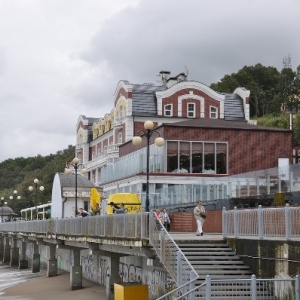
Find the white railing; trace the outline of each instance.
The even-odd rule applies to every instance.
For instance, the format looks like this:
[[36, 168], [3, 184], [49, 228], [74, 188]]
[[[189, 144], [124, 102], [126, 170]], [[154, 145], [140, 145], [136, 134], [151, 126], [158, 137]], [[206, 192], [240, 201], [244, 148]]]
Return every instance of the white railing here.
[[72, 218], [52, 219], [42, 220], [0, 223], [0, 232], [35, 234], [39, 234], [50, 235], [54, 237], [63, 235], [67, 236], [91, 238], [96, 237], [108, 237], [127, 239], [148, 239], [149, 235], [148, 230], [148, 213], [137, 213], [135, 214], [123, 214], [115, 215], [95, 216]]
[[[185, 300], [193, 299], [218, 300], [228, 299], [245, 300], [300, 300], [300, 280], [298, 274], [295, 278], [285, 279], [257, 279], [255, 275], [253, 275], [248, 279], [236, 279], [214, 280], [207, 276], [204, 283], [185, 293], [176, 298], [176, 300], [182, 299]], [[193, 298], [189, 297], [193, 294]]]
[[300, 240], [300, 206], [291, 207], [288, 203], [285, 207], [262, 208], [262, 205], [255, 209], [237, 209], [235, 206], [234, 210], [227, 211], [223, 208], [222, 216], [223, 234], [224, 238], [240, 238], [263, 239], [290, 240]]

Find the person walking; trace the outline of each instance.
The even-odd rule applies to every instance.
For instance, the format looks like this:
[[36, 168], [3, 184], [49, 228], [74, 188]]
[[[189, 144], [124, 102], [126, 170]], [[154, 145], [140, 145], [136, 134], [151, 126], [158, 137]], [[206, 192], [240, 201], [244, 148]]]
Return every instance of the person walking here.
[[161, 209], [156, 209], [155, 213], [156, 221], [156, 226], [158, 230], [161, 230], [162, 227], [160, 223], [162, 223], [163, 225], [162, 212], [159, 210]]
[[170, 229], [170, 219], [168, 214], [166, 210], [166, 208], [163, 208], [161, 213], [160, 214], [161, 219], [163, 224], [167, 231], [171, 230]]
[[196, 220], [197, 226], [197, 230], [196, 235], [199, 236], [203, 236], [203, 227], [204, 221], [206, 217], [206, 214], [205, 209], [201, 201], [198, 201], [198, 203], [196, 207], [195, 207], [193, 212]]

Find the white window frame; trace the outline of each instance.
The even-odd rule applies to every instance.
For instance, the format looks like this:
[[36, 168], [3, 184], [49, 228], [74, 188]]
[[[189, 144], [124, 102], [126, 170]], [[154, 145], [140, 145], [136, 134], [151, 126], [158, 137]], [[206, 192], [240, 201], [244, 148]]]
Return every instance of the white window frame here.
[[[168, 104], [164, 105], [164, 116], [171, 117], [173, 116], [173, 104]], [[166, 108], [169, 107], [171, 108]]]
[[[187, 103], [187, 117], [190, 118], [195, 118], [195, 111], [196, 107], [195, 103]], [[191, 105], [193, 106], [193, 111], [189, 109], [190, 104]]]
[[[210, 106], [210, 118], [213, 119], [217, 119], [218, 117], [218, 108], [214, 106]], [[215, 112], [211, 111], [214, 109], [215, 109]]]
[[118, 135], [118, 143], [121, 144], [122, 142], [122, 135], [123, 137], [122, 132], [119, 132]]

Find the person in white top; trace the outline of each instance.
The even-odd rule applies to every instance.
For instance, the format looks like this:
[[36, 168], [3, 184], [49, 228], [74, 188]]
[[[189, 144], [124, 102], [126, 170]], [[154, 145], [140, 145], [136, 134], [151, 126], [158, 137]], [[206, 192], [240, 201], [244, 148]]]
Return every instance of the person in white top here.
[[164, 226], [168, 232], [170, 229], [170, 219], [168, 214], [166, 210], [166, 208], [163, 208], [162, 212], [160, 213], [160, 217]]
[[197, 226], [197, 230], [196, 235], [199, 236], [203, 236], [203, 227], [204, 221], [206, 217], [206, 214], [205, 209], [201, 201], [198, 201], [198, 203], [196, 207], [194, 209], [194, 215], [196, 220]]

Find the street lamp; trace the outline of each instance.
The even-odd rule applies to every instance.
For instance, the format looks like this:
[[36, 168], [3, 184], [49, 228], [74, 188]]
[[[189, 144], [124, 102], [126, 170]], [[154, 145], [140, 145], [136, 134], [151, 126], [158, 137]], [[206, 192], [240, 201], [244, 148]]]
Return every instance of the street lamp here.
[[[15, 195], [17, 195], [18, 191], [16, 190], [14, 190], [13, 193]], [[21, 196], [17, 196], [16, 199], [20, 200], [21, 198]], [[9, 199], [12, 200], [13, 200], [14, 196], [10, 196]]]
[[[13, 191], [14, 196], [10, 196], [9, 197], [10, 200], [13, 200], [15, 198], [13, 197], [17, 195], [18, 191], [16, 190]], [[17, 196], [16, 199], [19, 200], [21, 199], [21, 196]], [[13, 209], [14, 207], [13, 211], [15, 212], [15, 206], [13, 202]]]
[[[38, 219], [38, 214], [37, 207], [38, 199], [37, 201], [38, 195], [38, 184], [39, 180], [36, 178], [34, 179], [35, 189], [36, 194], [35, 197], [35, 207], [36, 215], [36, 219]], [[28, 189], [31, 193], [33, 190], [33, 186], [29, 186]], [[42, 193], [44, 190], [44, 186], [40, 186], [39, 189]]]
[[79, 158], [75, 157], [70, 164], [66, 165], [65, 170], [65, 174], [69, 175], [73, 173], [72, 168], [75, 170], [75, 217], [76, 217], [78, 213], [77, 200], [77, 191], [78, 187], [77, 180], [78, 169], [81, 168], [80, 171], [81, 174], [85, 174], [88, 172], [87, 169], [85, 169], [83, 164], [79, 163]]
[[[149, 201], [149, 169], [150, 149], [150, 139], [153, 133], [157, 133], [158, 135], [160, 134], [156, 131], [152, 129], [154, 129], [154, 124], [152, 121], [148, 120], [144, 124], [145, 133], [147, 141], [147, 155], [146, 176], [146, 198], [145, 211], [147, 212], [151, 211], [149, 209], [150, 204]], [[132, 143], [136, 146], [141, 145], [142, 141], [142, 137], [140, 136], [134, 136], [132, 140]], [[156, 138], [154, 142], [156, 146], [161, 147], [164, 145], [164, 139], [160, 136]]]

